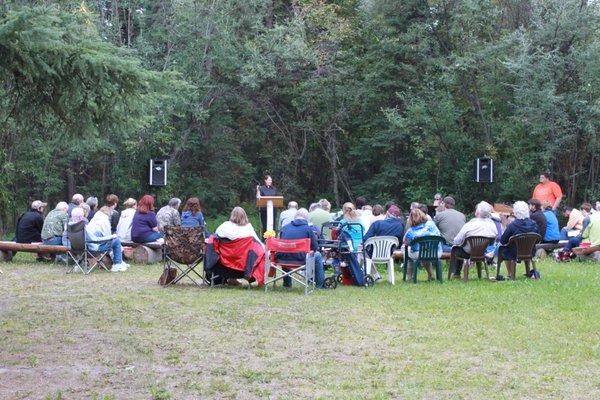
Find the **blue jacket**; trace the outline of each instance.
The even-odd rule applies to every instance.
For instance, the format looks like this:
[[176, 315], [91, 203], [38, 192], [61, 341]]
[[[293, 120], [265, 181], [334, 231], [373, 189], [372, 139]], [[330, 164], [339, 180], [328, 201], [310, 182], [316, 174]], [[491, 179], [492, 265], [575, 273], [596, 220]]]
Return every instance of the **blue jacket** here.
[[[307, 220], [303, 219], [296, 219], [283, 227], [280, 232], [280, 238], [288, 240], [309, 238], [311, 242], [311, 251], [318, 251], [318, 244], [316, 235], [313, 229], [309, 225]], [[283, 261], [305, 262], [306, 257], [306, 253], [277, 253], [277, 259]]]
[[[538, 227], [535, 221], [529, 218], [523, 219], [516, 219], [508, 225], [501, 238], [501, 244], [506, 245], [511, 237], [518, 234], [529, 233], [538, 233]], [[512, 244], [503, 254], [505, 259], [514, 260], [516, 257], [516, 247]]]
[[555, 214], [552, 210], [545, 210], [544, 213], [547, 222], [545, 235], [543, 239], [545, 241], [558, 241], [560, 238], [560, 233], [559, 224], [557, 218]]
[[371, 237], [382, 236], [395, 236], [402, 242], [404, 234], [404, 229], [405, 229], [403, 220], [399, 218], [387, 217], [383, 220], [375, 221], [369, 228], [369, 229], [362, 239], [365, 241]]
[[188, 228], [198, 227], [200, 226], [204, 227], [205, 224], [204, 219], [202, 212], [198, 212], [194, 214], [190, 211], [184, 211], [182, 214], [182, 219], [181, 226]]

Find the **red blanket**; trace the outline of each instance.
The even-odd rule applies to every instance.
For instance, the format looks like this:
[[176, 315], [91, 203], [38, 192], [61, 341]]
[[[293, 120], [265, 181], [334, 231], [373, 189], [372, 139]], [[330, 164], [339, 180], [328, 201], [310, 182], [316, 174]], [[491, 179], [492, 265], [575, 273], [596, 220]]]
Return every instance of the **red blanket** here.
[[264, 285], [265, 259], [265, 252], [261, 244], [252, 237], [242, 238], [231, 241], [218, 239], [212, 235], [206, 243], [212, 244], [215, 252], [218, 254], [218, 262], [225, 267], [244, 272], [245, 279], [252, 278], [260, 285]]

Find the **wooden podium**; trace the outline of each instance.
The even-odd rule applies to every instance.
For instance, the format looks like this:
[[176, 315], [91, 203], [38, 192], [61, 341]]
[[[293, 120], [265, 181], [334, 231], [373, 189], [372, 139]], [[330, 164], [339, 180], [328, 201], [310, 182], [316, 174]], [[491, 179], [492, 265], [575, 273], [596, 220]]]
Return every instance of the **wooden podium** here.
[[276, 207], [278, 208], [282, 208], [284, 203], [283, 202], [284, 199], [283, 196], [259, 196], [256, 201], [256, 206], [259, 208], [267, 208], [267, 223], [266, 230], [273, 230], [274, 218], [274, 213], [273, 209]]

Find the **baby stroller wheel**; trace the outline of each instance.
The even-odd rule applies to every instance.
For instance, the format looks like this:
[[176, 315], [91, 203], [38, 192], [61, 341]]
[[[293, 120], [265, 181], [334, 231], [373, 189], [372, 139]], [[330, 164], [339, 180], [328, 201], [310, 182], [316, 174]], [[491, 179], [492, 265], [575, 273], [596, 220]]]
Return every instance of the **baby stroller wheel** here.
[[337, 275], [336, 278], [337, 283], [342, 283], [342, 279], [343, 277], [341, 273]]
[[337, 285], [337, 282], [335, 278], [333, 277], [327, 277], [324, 282], [324, 287], [327, 289], [336, 289]]
[[373, 277], [370, 275], [366, 275], [365, 278], [365, 286], [368, 287], [374, 286], [375, 282]]

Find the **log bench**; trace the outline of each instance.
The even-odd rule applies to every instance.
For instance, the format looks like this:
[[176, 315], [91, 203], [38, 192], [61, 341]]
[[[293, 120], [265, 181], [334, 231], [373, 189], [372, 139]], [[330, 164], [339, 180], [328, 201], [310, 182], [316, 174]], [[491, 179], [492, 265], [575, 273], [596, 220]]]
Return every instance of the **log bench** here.
[[154, 242], [146, 243], [142, 244], [130, 242], [122, 242], [123, 250], [123, 255], [126, 260], [131, 260], [137, 263], [147, 264], [152, 263], [161, 262], [163, 258], [162, 244]]
[[572, 249], [573, 253], [574, 253], [579, 257], [583, 259], [593, 259], [599, 261], [600, 261], [600, 245], [594, 245], [596, 246], [584, 247], [577, 247]]
[[563, 244], [557, 243], [541, 243], [536, 245], [535, 250], [536, 248], [536, 257], [544, 257], [546, 256], [554, 250], [557, 249], [562, 249], [564, 246], [564, 242]]
[[55, 254], [59, 253], [63, 254], [68, 252], [68, 247], [57, 245], [45, 245], [42, 243], [33, 243], [29, 244], [6, 241], [0, 241], [0, 261], [11, 261], [15, 252], [25, 252], [41, 254]]

